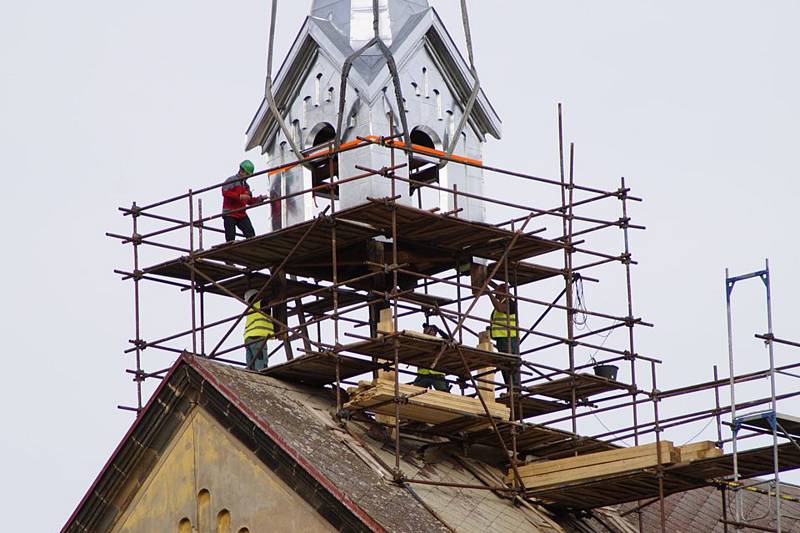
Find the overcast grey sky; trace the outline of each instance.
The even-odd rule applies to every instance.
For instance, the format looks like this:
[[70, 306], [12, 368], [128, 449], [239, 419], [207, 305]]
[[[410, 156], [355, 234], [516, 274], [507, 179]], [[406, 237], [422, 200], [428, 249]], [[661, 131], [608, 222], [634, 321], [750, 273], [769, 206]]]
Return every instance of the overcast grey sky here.
[[[4, 523], [9, 531], [52, 531], [62, 525], [132, 421], [132, 414], [116, 410], [116, 405], [133, 403], [133, 387], [124, 371], [131, 359], [121, 354], [132, 334], [130, 290], [111, 271], [129, 265], [130, 250], [104, 237], [105, 230], [128, 231], [116, 207], [154, 200], [227, 177], [243, 154], [244, 132], [263, 95], [268, 1], [211, 2], [194, 0], [121, 2], [5, 2], [0, 8], [0, 151], [7, 197], [2, 210], [3, 282], [2, 306], [4, 378], [0, 391], [0, 501], [4, 501]], [[568, 139], [577, 143], [579, 180], [597, 187], [614, 188], [622, 175], [645, 203], [634, 207], [633, 217], [649, 229], [634, 236], [636, 311], [657, 327], [639, 335], [639, 350], [663, 359], [660, 388], [709, 379], [713, 363], [727, 369], [723, 280], [726, 265], [738, 273], [759, 269], [767, 256], [772, 262], [776, 333], [783, 337], [799, 339], [795, 306], [799, 295], [796, 203], [800, 192], [797, 160], [800, 81], [797, 66], [799, 5], [798, 1], [579, 1], [470, 1], [477, 61], [485, 90], [504, 121], [504, 140], [488, 143], [485, 161], [541, 175], [557, 175], [555, 104], [564, 102]], [[736, 291], [736, 328], [741, 370], [763, 368], [767, 353], [751, 336], [764, 329], [762, 288], [753, 282]], [[281, 1], [277, 58], [282, 58], [307, 13], [310, 0]], [[463, 41], [456, 0], [432, 1], [459, 44]], [[780, 362], [796, 360], [799, 353], [777, 348]], [[144, 308], [154, 322], [166, 318], [153, 306]]]

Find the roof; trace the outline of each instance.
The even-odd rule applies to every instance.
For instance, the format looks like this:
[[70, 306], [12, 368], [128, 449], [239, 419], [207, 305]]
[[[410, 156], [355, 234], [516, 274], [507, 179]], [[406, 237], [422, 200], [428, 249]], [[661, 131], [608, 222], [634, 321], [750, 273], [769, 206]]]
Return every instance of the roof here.
[[[394, 466], [394, 448], [369, 435], [369, 425], [352, 420], [343, 429], [334, 418], [336, 402], [332, 390], [286, 383], [266, 376], [185, 354], [180, 357], [139, 416], [65, 526], [63, 531], [104, 531], [126, 507], [133, 494], [124, 488], [143, 480], [187, 412], [198, 405], [210, 413], [237, 438], [247, 445], [264, 463], [338, 528], [359, 531], [532, 531], [555, 532], [565, 531], [633, 533], [633, 528], [613, 513], [599, 511], [594, 518], [578, 518], [571, 515], [555, 516], [526, 502], [519, 504], [491, 491], [420, 484], [395, 484], [388, 466]], [[401, 467], [407, 478], [478, 486], [503, 479], [502, 458], [495, 449], [477, 446], [466, 455], [452, 445], [403, 439]]]
[[[672, 495], [665, 499], [665, 514], [667, 531], [678, 533], [685, 532], [723, 533], [725, 529], [722, 522], [723, 510], [720, 491], [711, 487], [698, 489]], [[755, 519], [752, 524], [770, 531], [776, 524], [767, 517], [774, 516], [775, 499], [762, 494], [746, 490], [741, 491], [744, 515]], [[782, 504], [782, 529], [785, 533], [800, 532], [800, 502], [784, 500]], [[660, 510], [657, 502], [643, 509], [642, 518], [645, 531], [660, 531]], [[795, 499], [800, 499], [800, 487], [782, 483], [782, 493]], [[733, 504], [730, 500], [732, 492], [728, 491], [729, 506], [728, 520], [733, 521]], [[638, 525], [637, 513], [632, 513], [627, 516], [631, 523]], [[623, 506], [627, 510], [635, 508], [635, 503]], [[757, 488], [766, 489], [766, 485], [762, 484]]]
[[[396, 33], [389, 47], [401, 72], [405, 63], [411, 59], [421, 46], [429, 52], [461, 101], [465, 104], [472, 90], [475, 80], [469, 65], [463, 57], [435, 9], [418, 7], [402, 16], [403, 26]], [[336, 21], [310, 16], [305, 21], [275, 77], [273, 91], [278, 109], [286, 109], [293, 100], [318, 55], [324, 55], [332, 64], [341, 66], [354, 51], [348, 38], [336, 25]], [[384, 59], [374, 55], [363, 55], [354, 61], [347, 82], [358, 91], [359, 97], [370, 104], [383, 96], [383, 89], [391, 84], [391, 75]], [[246, 150], [269, 145], [278, 128], [264, 98], [246, 132]], [[499, 139], [502, 134], [502, 122], [482, 89], [470, 116], [470, 123], [481, 139], [487, 134]]]

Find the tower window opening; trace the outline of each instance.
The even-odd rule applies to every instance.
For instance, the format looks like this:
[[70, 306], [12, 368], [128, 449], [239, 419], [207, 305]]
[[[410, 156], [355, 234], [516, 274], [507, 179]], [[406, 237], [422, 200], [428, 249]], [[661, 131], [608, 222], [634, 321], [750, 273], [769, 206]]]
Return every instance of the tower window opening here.
[[317, 108], [320, 104], [321, 98], [321, 80], [323, 75], [324, 74], [320, 73], [316, 76], [315, 81], [314, 100], [314, 104]]
[[[312, 181], [312, 185], [315, 187], [331, 182], [332, 178], [338, 176], [338, 155], [331, 158], [321, 158], [311, 163]], [[313, 140], [313, 147], [306, 152], [311, 154], [325, 150], [331, 150], [336, 137], [334, 126], [326, 123], [316, 134]], [[326, 198], [330, 198], [330, 194], [328, 189], [324, 189], [314, 193], [318, 196]], [[333, 190], [334, 199], [339, 199], [338, 188], [336, 185]]]
[[414, 90], [415, 96], [419, 97], [421, 93], [420, 94], [420, 90], [419, 86], [416, 82], [412, 82], [412, 84], [411, 84]]
[[438, 90], [434, 89], [436, 109], [437, 120], [443, 120], [443, 113], [442, 96]]
[[329, 87], [327, 91], [326, 98], [326, 102], [332, 102], [333, 98], [334, 91], [334, 87]]
[[301, 126], [303, 129], [307, 129], [308, 119], [308, 115], [310, 110], [311, 102], [311, 96], [304, 98], [302, 106]]
[[[414, 151], [411, 158], [410, 169], [410, 178], [415, 181], [431, 184], [439, 182], [439, 159], [433, 156], [427, 156]], [[415, 128], [411, 133], [411, 141], [415, 148], [419, 148], [435, 150], [436, 146], [433, 140], [429, 135], [419, 128]], [[412, 194], [422, 187], [411, 183], [409, 193]]]
[[423, 91], [426, 99], [430, 97], [429, 84], [429, 80], [428, 71], [426, 67], [423, 67], [422, 71], [423, 77]]
[[455, 119], [453, 111], [447, 109], [446, 114], [447, 119], [446, 124], [449, 140], [453, 139], [455, 135]]

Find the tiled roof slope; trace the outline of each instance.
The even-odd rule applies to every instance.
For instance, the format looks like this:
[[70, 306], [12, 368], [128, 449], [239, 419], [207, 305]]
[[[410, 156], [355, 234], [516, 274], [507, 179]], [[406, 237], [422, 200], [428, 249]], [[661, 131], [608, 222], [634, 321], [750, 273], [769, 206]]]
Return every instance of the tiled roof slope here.
[[324, 390], [303, 390], [264, 376], [194, 357], [191, 364], [208, 376], [213, 385], [260, 426], [266, 426], [353, 502], [388, 531], [413, 533], [421, 531], [446, 532], [446, 528], [406, 490], [386, 480], [348, 446], [346, 435], [337, 430], [329, 413], [330, 399], [326, 402], [317, 396]]
[[[334, 420], [335, 402], [330, 390], [300, 386], [197, 358], [191, 364], [213, 378], [214, 384], [223, 389], [255, 417], [262, 421], [299, 452], [340, 490], [389, 531], [421, 531], [454, 530], [460, 532], [540, 532], [544, 533], [613, 531], [617, 533], [634, 533], [624, 521], [598, 516], [608, 528], [595, 519], [578, 519], [571, 516], [556, 518], [543, 510], [527, 504], [517, 504], [490, 491], [416, 484], [403, 488], [391, 482], [391, 473], [381, 464], [394, 466], [394, 447], [367, 436], [367, 428], [358, 422], [349, 422], [349, 428], [356, 434], [357, 439], [342, 430]], [[503, 471], [477, 459], [464, 456], [447, 447], [423, 457], [418, 444], [403, 441], [401, 467], [407, 478], [475, 485], [494, 480], [502, 485]]]
[[[613, 509], [601, 509], [579, 517], [566, 513], [556, 515], [530, 502], [495, 493], [491, 490], [413, 483], [395, 484], [391, 471], [395, 467], [394, 443], [368, 433], [376, 428], [365, 421], [352, 420], [343, 428], [334, 417], [336, 405], [334, 394], [330, 389], [305, 387], [185, 354], [180, 357], [121, 442], [61, 532], [76, 533], [110, 530], [128, 505], [190, 412], [199, 406], [213, 416], [288, 485], [340, 531], [435, 532], [636, 533], [636, 529]], [[473, 444], [466, 450], [449, 441], [402, 439], [400, 467], [408, 479], [425, 480], [484, 487], [502, 485], [507, 457], [497, 448]]]
[[[672, 533], [724, 533], [724, 525], [720, 520], [723, 515], [720, 491], [711, 487], [707, 487], [669, 496], [665, 500], [666, 530]], [[774, 499], [758, 493], [742, 490], [743, 511], [746, 518], [753, 518], [752, 524], [768, 530], [774, 528]], [[800, 503], [782, 500], [782, 529], [784, 533], [800, 533]], [[660, 514], [658, 502], [644, 509], [642, 516], [645, 531], [660, 531]], [[800, 500], [800, 487], [782, 484], [782, 489], [786, 495]], [[730, 510], [728, 514], [728, 520], [733, 521], [733, 504], [728, 490]], [[638, 520], [635, 512], [627, 515], [630, 521], [638, 527]], [[636, 505], [626, 505], [623, 509], [630, 509]], [[729, 526], [727, 531], [734, 531], [733, 527]], [[757, 519], [765, 516], [770, 517]]]

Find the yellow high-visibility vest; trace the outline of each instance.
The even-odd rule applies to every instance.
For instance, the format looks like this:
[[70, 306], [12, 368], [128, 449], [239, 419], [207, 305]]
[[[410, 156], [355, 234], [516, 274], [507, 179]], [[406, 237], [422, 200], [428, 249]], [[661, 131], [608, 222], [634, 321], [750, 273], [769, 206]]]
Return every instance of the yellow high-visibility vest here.
[[504, 338], [517, 336], [517, 319], [516, 314], [508, 314], [494, 310], [492, 311], [491, 318], [490, 335], [492, 339]]
[[263, 337], [270, 337], [274, 335], [274, 325], [272, 321], [264, 316], [260, 311], [261, 307], [261, 302], [255, 302], [252, 309], [246, 316], [246, 322], [244, 334], [244, 339]]
[[419, 375], [443, 376], [445, 376], [445, 373], [429, 369], [423, 368], [418, 368], [417, 373]]

